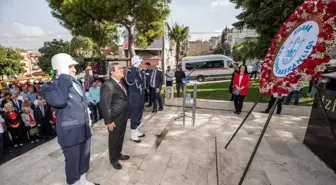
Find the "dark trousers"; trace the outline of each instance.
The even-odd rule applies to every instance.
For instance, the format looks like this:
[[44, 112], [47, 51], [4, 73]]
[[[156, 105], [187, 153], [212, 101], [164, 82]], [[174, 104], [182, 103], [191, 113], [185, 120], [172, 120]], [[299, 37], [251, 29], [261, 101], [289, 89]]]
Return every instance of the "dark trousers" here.
[[184, 84], [185, 83], [176, 83], [177, 97], [180, 97], [180, 92], [182, 88], [182, 92], [183, 94]]
[[115, 122], [116, 126], [112, 131], [109, 131], [108, 141], [109, 157], [111, 163], [118, 161], [118, 159], [121, 155], [125, 133], [127, 124], [127, 120], [125, 120], [121, 122]]
[[41, 139], [48, 138], [46, 137], [51, 137], [52, 135], [52, 130], [50, 122], [46, 120], [44, 120], [38, 123], [38, 124], [42, 125], [39, 127], [40, 133], [40, 135]]
[[10, 135], [11, 133], [13, 143], [14, 145], [21, 144], [24, 142], [26, 137], [25, 136], [24, 128], [20, 126], [17, 128], [10, 128], [9, 126]]
[[[100, 107], [100, 103], [97, 103], [96, 105], [90, 102], [89, 104], [89, 108], [91, 112], [92, 116], [91, 119], [95, 122], [96, 122], [101, 119], [103, 118], [102, 115], [102, 113]], [[99, 119], [98, 117], [99, 115]]]
[[299, 101], [300, 91], [293, 91], [289, 93], [286, 99], [285, 104], [288, 104], [286, 105], [290, 104], [292, 96], [293, 96], [294, 100], [294, 105], [298, 105], [299, 103]]
[[[151, 87], [151, 92], [153, 105], [153, 109], [157, 109], [157, 103], [159, 106], [159, 108], [163, 108], [162, 99], [160, 93], [160, 92], [156, 93], [156, 89]], [[161, 91], [161, 89], [159, 90]]]
[[0, 133], [0, 156], [3, 155], [4, 151], [4, 133]]
[[308, 93], [312, 93], [313, 83], [312, 79], [309, 83]]
[[254, 79], [258, 78], [257, 77], [257, 73], [259, 72], [255, 71], [252, 71], [250, 75], [250, 78], [251, 80], [254, 74]]
[[[271, 96], [271, 100], [270, 98], [269, 103], [267, 109], [265, 111], [266, 113], [270, 113], [268, 112], [270, 111], [272, 107], [275, 102], [276, 98], [273, 96]], [[279, 98], [277, 105], [277, 109], [276, 114], [281, 114], [282, 109], [282, 105], [283, 99], [282, 97], [280, 100]]]
[[166, 86], [172, 86], [173, 82], [174, 81], [166, 81]]
[[80, 179], [81, 176], [89, 170], [90, 158], [91, 142], [91, 138], [89, 138], [86, 142], [76, 145], [70, 147], [66, 147], [62, 148], [64, 154], [65, 160], [65, 164], [66, 182], [69, 184], [73, 184]]
[[131, 115], [131, 129], [133, 129], [133, 130], [137, 128], [141, 123], [142, 115], [143, 117], [144, 106], [132, 106], [130, 107]]
[[241, 112], [243, 107], [243, 103], [245, 96], [239, 95], [233, 95], [234, 104], [235, 108], [235, 111], [240, 113]]
[[145, 102], [149, 103], [148, 104], [148, 106], [152, 106], [152, 97], [150, 89], [146, 89], [145, 96]]

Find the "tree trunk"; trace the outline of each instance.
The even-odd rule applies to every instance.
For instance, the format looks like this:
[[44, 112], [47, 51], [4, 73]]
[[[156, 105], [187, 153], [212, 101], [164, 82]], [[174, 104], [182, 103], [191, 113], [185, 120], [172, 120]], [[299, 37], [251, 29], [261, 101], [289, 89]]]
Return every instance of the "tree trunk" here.
[[175, 65], [176, 69], [178, 66], [180, 55], [180, 43], [178, 43], [180, 42], [176, 43], [176, 57], [175, 55], [176, 59], [176, 63]]
[[135, 50], [135, 27], [134, 25], [132, 26], [128, 28], [127, 27], [129, 36], [128, 39], [128, 57], [131, 58], [136, 55]]

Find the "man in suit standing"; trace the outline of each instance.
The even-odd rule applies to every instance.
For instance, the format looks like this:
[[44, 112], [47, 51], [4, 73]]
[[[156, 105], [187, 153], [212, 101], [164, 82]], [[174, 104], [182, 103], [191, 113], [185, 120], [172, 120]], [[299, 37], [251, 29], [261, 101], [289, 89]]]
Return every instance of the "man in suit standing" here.
[[126, 77], [126, 81], [128, 85], [129, 95], [129, 102], [131, 114], [131, 140], [137, 143], [139, 143], [142, 141], [138, 138], [140, 137], [144, 137], [146, 135], [140, 132], [138, 127], [141, 123], [142, 115], [143, 117], [144, 105], [144, 98], [146, 77], [145, 77], [144, 73], [139, 70], [139, 66], [141, 65], [142, 61], [142, 59], [138, 56], [133, 56], [131, 61], [132, 65], [131, 70], [128, 71]]
[[41, 139], [48, 139], [46, 140], [52, 139], [51, 135], [52, 129], [50, 123], [51, 118], [50, 117], [50, 108], [46, 103], [46, 101], [42, 99], [43, 100], [39, 100], [39, 106], [37, 106], [34, 110], [34, 117], [37, 124], [41, 131], [40, 130], [41, 134], [40, 135]]
[[110, 163], [115, 169], [121, 169], [122, 167], [118, 160], [128, 160], [130, 157], [127, 155], [122, 155], [122, 150], [125, 133], [130, 110], [128, 101], [127, 92], [125, 85], [121, 79], [123, 78], [123, 70], [118, 63], [111, 63], [109, 66], [109, 70], [111, 78], [105, 82], [101, 88], [100, 95], [101, 99], [101, 103], [100, 105], [104, 119], [106, 125], [109, 133], [108, 140], [109, 157]]
[[[153, 107], [152, 113], [159, 111], [157, 110], [162, 111], [163, 109], [162, 99], [160, 95], [160, 92], [162, 88], [163, 82], [163, 75], [161, 71], [159, 71], [157, 65], [153, 70], [150, 79], [150, 92], [152, 97]], [[157, 104], [159, 104], [159, 109], [157, 109]]]
[[51, 61], [53, 70], [57, 70], [57, 79], [53, 82], [43, 85], [41, 92], [41, 96], [55, 109], [56, 119], [56, 128], [58, 137], [58, 141], [63, 151], [65, 159], [65, 171], [67, 184], [72, 185], [100, 185], [87, 181], [86, 174], [89, 169], [90, 160], [91, 140], [92, 132], [87, 109], [88, 109], [88, 101], [86, 97], [85, 92], [78, 81], [76, 79], [76, 70], [74, 66], [78, 64], [70, 55], [63, 53], [54, 55]]
[[19, 97], [16, 95], [14, 93], [11, 97], [13, 104], [14, 109], [18, 112], [21, 113], [23, 112], [21, 110], [23, 101], [21, 100], [16, 99]]
[[151, 107], [152, 105], [152, 98], [150, 90], [150, 81], [153, 69], [152, 71], [151, 66], [151, 65], [148, 61], [145, 65], [146, 67], [145, 73], [146, 79], [146, 87], [145, 98], [145, 102], [148, 102], [148, 105], [145, 107]]

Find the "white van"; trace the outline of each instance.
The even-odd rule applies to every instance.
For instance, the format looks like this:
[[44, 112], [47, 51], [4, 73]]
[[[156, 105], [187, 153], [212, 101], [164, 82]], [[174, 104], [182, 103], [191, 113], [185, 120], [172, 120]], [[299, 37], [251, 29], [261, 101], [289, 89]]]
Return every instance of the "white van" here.
[[234, 61], [230, 58], [224, 55], [204, 55], [206, 56], [202, 56], [186, 57], [182, 58], [182, 69], [185, 73], [187, 77], [188, 75], [192, 80], [196, 80], [200, 82], [207, 80], [214, 79], [222, 79], [226, 77], [231, 77], [231, 76], [234, 71], [233, 67], [234, 65]]

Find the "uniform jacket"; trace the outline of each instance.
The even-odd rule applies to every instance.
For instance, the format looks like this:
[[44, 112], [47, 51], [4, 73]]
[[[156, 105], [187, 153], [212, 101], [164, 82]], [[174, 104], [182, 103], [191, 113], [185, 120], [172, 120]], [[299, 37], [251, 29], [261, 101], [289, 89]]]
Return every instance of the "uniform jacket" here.
[[146, 88], [146, 78], [145, 73], [144, 73], [136, 68], [134, 67], [132, 67], [130, 71], [127, 72], [126, 77], [126, 81], [128, 85], [128, 98], [130, 106], [143, 106], [144, 104], [144, 97]]
[[145, 72], [146, 80], [146, 89], [150, 89], [150, 80], [152, 73], [153, 70], [149, 69], [148, 68]]
[[239, 83], [240, 74], [238, 73], [236, 73], [234, 77], [233, 84], [233, 88], [232, 92], [233, 94], [236, 89], [236, 84], [239, 87], [244, 87], [241, 91], [240, 89], [240, 94], [238, 95], [245, 96], [246, 96], [248, 92], [248, 88], [250, 80], [249, 76], [248, 74], [244, 74], [243, 77], [241, 81], [241, 83]]
[[61, 74], [57, 80], [51, 83], [45, 84], [42, 88], [41, 92], [41, 96], [55, 109], [55, 113], [57, 118], [56, 122], [58, 141], [61, 147], [68, 147], [76, 145], [84, 142], [92, 136], [88, 112], [88, 101], [85, 95], [85, 91], [81, 89], [83, 93], [79, 94], [75, 88], [73, 83], [77, 83], [77, 85], [81, 87], [79, 82], [75, 81], [70, 75]]
[[114, 79], [110, 79], [106, 81], [105, 82], [101, 88], [100, 94], [101, 100], [100, 106], [101, 108], [104, 119], [104, 121], [106, 125], [111, 123], [114, 122], [117, 126], [127, 121], [129, 117], [129, 106], [128, 99], [120, 85]]

